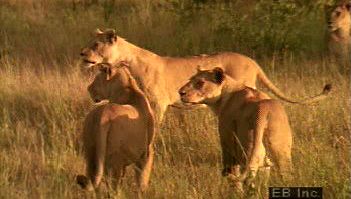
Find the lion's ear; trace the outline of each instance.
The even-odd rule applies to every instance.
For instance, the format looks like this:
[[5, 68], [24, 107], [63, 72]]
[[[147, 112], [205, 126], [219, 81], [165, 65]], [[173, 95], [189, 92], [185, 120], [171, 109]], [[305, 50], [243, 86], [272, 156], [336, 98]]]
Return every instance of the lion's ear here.
[[124, 61], [120, 61], [122, 62], [119, 62], [118, 66], [119, 64], [119, 67], [129, 67], [130, 66], [128, 62]]
[[219, 67], [217, 67], [213, 69], [214, 74], [215, 82], [219, 84], [223, 84], [222, 83], [225, 78], [225, 75], [223, 69]]
[[345, 3], [347, 4], [345, 5], [348, 11], [351, 12], [351, 1], [347, 2], [349, 3]]
[[117, 37], [116, 32], [114, 29], [109, 29], [105, 31], [106, 37], [108, 42], [109, 41], [111, 43], [113, 43], [117, 41]]
[[101, 63], [100, 65], [99, 63], [99, 68], [100, 72], [105, 73], [106, 75], [106, 80], [110, 80], [113, 74], [112, 75], [113, 70], [112, 66], [109, 64], [105, 63]]
[[94, 34], [98, 36], [99, 35], [105, 34], [104, 33], [101, 29], [97, 28], [94, 32]]

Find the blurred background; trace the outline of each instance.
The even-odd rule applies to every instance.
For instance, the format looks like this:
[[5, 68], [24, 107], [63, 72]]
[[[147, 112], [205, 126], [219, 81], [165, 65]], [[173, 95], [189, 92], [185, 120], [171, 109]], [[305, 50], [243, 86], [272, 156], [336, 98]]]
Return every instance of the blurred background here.
[[31, 61], [54, 63], [69, 61], [76, 59], [80, 48], [92, 37], [92, 31], [98, 27], [103, 28], [116, 28], [119, 35], [138, 45], [162, 55], [169, 55], [176, 56], [218, 52], [219, 51], [236, 51], [256, 58], [269, 57], [275, 54], [291, 54], [298, 56], [320, 58], [325, 50], [325, 31], [326, 33], [324, 6], [331, 3], [326, 0], [294, 0], [280, 1], [270, 0], [264, 1], [252, 0], [131, 0], [1, 0], [0, 21], [1, 29], [0, 36], [1, 56], [7, 56], [24, 59], [31, 57]]

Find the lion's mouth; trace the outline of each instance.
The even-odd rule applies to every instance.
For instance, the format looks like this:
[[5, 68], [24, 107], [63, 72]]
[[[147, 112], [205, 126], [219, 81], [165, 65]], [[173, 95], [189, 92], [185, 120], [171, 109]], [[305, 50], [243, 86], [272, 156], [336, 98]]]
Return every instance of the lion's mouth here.
[[333, 27], [329, 27], [328, 30], [330, 32], [334, 32], [338, 29], [334, 27]]
[[103, 100], [97, 99], [92, 100], [95, 102], [93, 103], [99, 103]]
[[333, 22], [328, 22], [328, 30], [331, 31], [331, 32], [336, 30], [337, 29], [334, 24]]
[[93, 102], [94, 100], [94, 105], [98, 105], [98, 106], [107, 104], [108, 102], [109, 104], [109, 100], [104, 100], [94, 99]]
[[195, 104], [195, 102], [193, 102], [186, 96], [181, 96], [181, 98], [180, 98], [183, 105], [188, 105]]
[[204, 104], [192, 102], [183, 102], [181, 103], [176, 103], [171, 105], [172, 107], [180, 109], [188, 110], [193, 109], [206, 107], [206, 105]]
[[96, 62], [94, 61], [92, 61], [85, 59], [82, 61], [89, 64], [96, 64]]

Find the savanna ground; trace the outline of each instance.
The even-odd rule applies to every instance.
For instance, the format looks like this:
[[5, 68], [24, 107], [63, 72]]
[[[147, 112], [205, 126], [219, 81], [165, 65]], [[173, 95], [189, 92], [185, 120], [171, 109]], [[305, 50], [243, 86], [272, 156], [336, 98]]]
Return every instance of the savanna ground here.
[[[285, 186], [323, 186], [325, 198], [350, 198], [350, 87], [349, 66], [339, 66], [325, 57], [325, 20], [323, 7], [328, 1], [255, 1], [155, 0], [110, 1], [44, 0], [0, 0], [0, 187], [0, 198], [72, 198], [97, 197], [90, 193], [85, 193], [75, 184], [75, 175], [84, 172], [84, 165], [79, 137], [81, 132], [83, 119], [93, 106], [85, 90], [89, 82], [79, 70], [79, 51], [92, 37], [91, 32], [96, 28], [112, 27], [117, 29], [119, 34], [133, 43], [162, 55], [182, 56], [223, 51], [236, 51], [255, 58], [273, 82], [289, 96], [298, 97], [319, 93], [324, 83], [332, 83], [334, 91], [329, 98], [313, 106], [305, 106], [285, 104], [294, 134], [293, 158], [294, 168], [294, 179]], [[145, 198], [235, 198], [226, 179], [221, 177], [221, 159], [215, 118], [208, 110], [184, 111], [169, 109], [156, 143], [156, 158], [150, 186]], [[118, 198], [135, 198], [135, 186], [130, 170], [124, 180]], [[270, 185], [283, 185], [275, 178], [271, 178]]]

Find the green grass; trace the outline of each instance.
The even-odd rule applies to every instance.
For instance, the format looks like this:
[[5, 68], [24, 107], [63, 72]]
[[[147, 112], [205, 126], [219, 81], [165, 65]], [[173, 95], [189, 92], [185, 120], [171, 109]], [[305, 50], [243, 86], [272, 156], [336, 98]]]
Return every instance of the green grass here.
[[[109, 11], [104, 3], [85, 6], [79, 3], [74, 11], [70, 1], [38, 1], [34, 3], [27, 1], [23, 4], [7, 0], [0, 8], [0, 59], [0, 198], [92, 198], [107, 194], [102, 192], [96, 195], [82, 191], [75, 183], [75, 175], [83, 173], [85, 167], [82, 155], [80, 136], [84, 117], [93, 107], [86, 91], [89, 80], [81, 74], [77, 65], [79, 50], [91, 37], [90, 32], [97, 27], [117, 27], [120, 34], [136, 44], [164, 55], [180, 55], [213, 52], [227, 50], [236, 50], [257, 58], [271, 80], [289, 96], [300, 97], [319, 93], [325, 83], [333, 83], [333, 91], [330, 97], [313, 106], [292, 105], [284, 103], [294, 134], [293, 156], [294, 178], [285, 186], [323, 186], [325, 198], [351, 198], [350, 179], [350, 87], [349, 67], [340, 67], [319, 56], [323, 54], [323, 36], [322, 21], [312, 22], [321, 18], [321, 14], [311, 15], [304, 21], [298, 21], [297, 29], [287, 35], [287, 43], [304, 43], [303, 49], [293, 45], [290, 49], [271, 49], [272, 46], [263, 46], [271, 40], [265, 36], [255, 37], [255, 32], [242, 37], [249, 30], [259, 30], [258, 24], [233, 24], [236, 16], [244, 16], [244, 11], [232, 11], [224, 10], [219, 6], [205, 4], [200, 10], [179, 7], [175, 4], [164, 3], [158, 12], [148, 12], [138, 0], [128, 3]], [[156, 141], [156, 157], [150, 187], [144, 198], [235, 198], [227, 180], [221, 177], [221, 158], [215, 117], [209, 110], [183, 111], [169, 108]], [[136, 194], [132, 169], [129, 169], [123, 181], [118, 198], [134, 198]], [[239, 17], [240, 22], [251, 19], [257, 11], [249, 6], [244, 10], [248, 12], [248, 19]], [[270, 181], [271, 186], [283, 184], [273, 176]], [[302, 41], [297, 39], [303, 30], [307, 32]], [[288, 24], [278, 27], [284, 29]], [[314, 24], [314, 29], [309, 28]], [[248, 41], [246, 45], [243, 39]]]

